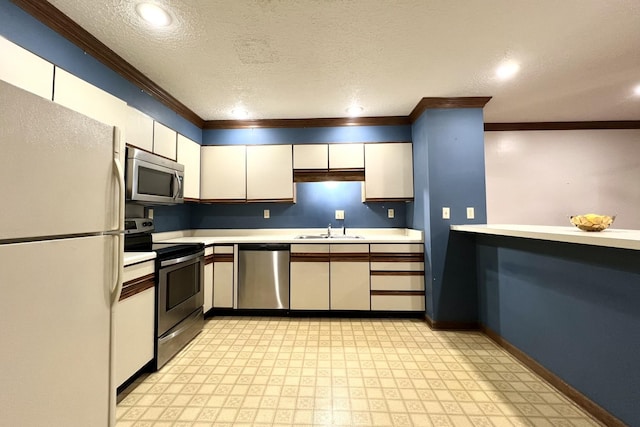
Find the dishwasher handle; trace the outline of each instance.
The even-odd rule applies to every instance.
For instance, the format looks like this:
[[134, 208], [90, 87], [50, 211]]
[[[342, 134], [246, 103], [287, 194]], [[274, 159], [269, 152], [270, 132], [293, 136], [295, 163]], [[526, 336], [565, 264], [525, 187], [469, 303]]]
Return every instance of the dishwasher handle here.
[[251, 250], [252, 251], [290, 251], [290, 244], [238, 244], [238, 250], [241, 251]]

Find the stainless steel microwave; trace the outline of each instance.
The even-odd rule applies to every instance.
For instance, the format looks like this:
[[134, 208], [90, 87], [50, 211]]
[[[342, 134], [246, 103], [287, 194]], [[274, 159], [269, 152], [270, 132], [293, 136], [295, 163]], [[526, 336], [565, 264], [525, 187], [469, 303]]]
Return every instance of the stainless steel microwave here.
[[126, 168], [125, 172], [126, 188], [126, 200], [146, 204], [160, 204], [167, 205], [183, 203], [183, 190], [184, 166], [172, 160], [132, 147], [127, 147], [126, 154]]

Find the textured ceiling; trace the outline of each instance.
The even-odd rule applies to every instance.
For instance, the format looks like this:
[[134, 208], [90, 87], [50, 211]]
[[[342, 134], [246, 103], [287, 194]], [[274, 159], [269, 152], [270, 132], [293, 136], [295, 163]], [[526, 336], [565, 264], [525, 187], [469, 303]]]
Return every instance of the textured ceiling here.
[[[627, 0], [281, 0], [149, 0], [166, 6], [173, 18], [171, 27], [151, 31], [133, 12], [138, 1], [114, 0], [49, 0], [55, 6], [207, 121], [232, 119], [231, 110], [240, 106], [249, 111], [251, 119], [346, 117], [345, 108], [354, 103], [364, 106], [364, 116], [387, 116], [408, 115], [422, 97], [493, 96], [485, 108], [485, 122], [640, 120], [640, 96], [633, 96], [634, 87], [640, 85], [640, 0]], [[505, 57], [520, 62], [522, 71], [510, 81], [500, 81], [494, 77], [496, 67]]]

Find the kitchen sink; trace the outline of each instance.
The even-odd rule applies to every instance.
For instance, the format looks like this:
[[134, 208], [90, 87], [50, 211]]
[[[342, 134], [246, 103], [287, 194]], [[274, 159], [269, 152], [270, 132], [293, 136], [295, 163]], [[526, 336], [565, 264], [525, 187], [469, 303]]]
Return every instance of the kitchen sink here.
[[362, 236], [352, 235], [333, 235], [329, 236], [328, 234], [319, 234], [317, 235], [299, 235], [294, 238], [297, 239], [360, 239], [364, 238]]

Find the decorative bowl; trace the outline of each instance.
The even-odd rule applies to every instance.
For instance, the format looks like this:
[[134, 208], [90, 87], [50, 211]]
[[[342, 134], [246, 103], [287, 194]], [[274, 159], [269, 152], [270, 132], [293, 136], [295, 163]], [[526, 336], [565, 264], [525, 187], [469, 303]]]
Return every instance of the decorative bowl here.
[[570, 216], [570, 222], [574, 225], [581, 230], [586, 231], [601, 231], [606, 229], [612, 224], [615, 219], [615, 216], [602, 215], [589, 213], [590, 214]]

